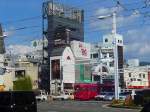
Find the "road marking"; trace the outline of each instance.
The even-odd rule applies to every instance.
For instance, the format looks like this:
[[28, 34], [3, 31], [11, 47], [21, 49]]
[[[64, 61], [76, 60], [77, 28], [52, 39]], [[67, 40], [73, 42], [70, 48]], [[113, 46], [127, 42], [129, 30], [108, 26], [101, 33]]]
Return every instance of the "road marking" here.
[[50, 110], [52, 111], [47, 111], [50, 112], [58, 112], [56, 111]]

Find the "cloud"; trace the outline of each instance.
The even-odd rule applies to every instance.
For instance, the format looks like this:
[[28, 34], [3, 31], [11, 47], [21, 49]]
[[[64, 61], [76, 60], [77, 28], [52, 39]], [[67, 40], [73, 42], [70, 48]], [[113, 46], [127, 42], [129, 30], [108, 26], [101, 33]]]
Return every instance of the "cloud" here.
[[126, 44], [125, 51], [125, 55], [129, 58], [133, 58], [137, 57], [142, 60], [149, 61], [150, 61], [150, 43], [149, 45], [150, 41], [150, 37], [149, 39], [150, 31], [150, 27], [146, 26], [148, 27], [144, 27], [140, 29], [132, 30], [128, 31], [126, 35], [124, 35], [125, 43]]
[[[131, 15], [127, 16], [122, 16], [124, 15], [120, 16], [117, 16], [117, 27], [120, 27], [129, 25], [134, 22], [138, 20], [140, 16], [140, 13], [138, 11], [134, 11]], [[90, 25], [93, 30], [93, 28], [97, 28], [97, 27], [103, 30], [110, 29], [112, 28], [112, 18], [106, 18], [108, 19], [98, 20], [97, 18], [97, 20], [93, 22], [92, 21]], [[101, 7], [103, 8], [99, 8], [96, 12], [95, 10], [95, 14], [97, 17], [100, 16], [110, 15], [111, 14], [115, 11], [117, 12], [117, 14], [122, 12], [124, 10], [120, 7], [107, 8]]]
[[7, 47], [6, 53], [10, 53], [11, 51], [11, 54], [18, 55], [22, 55], [32, 52], [33, 50], [30, 46], [24, 45], [11, 45]]

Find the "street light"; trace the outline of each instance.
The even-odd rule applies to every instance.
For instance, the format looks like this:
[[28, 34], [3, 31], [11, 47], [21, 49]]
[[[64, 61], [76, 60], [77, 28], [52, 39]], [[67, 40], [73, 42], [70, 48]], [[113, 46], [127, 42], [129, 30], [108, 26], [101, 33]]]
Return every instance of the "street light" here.
[[112, 34], [115, 40], [114, 40], [113, 44], [115, 45], [114, 50], [114, 59], [115, 65], [114, 63], [115, 67], [115, 99], [119, 99], [119, 82], [118, 67], [118, 53], [117, 46], [116, 31], [116, 12], [112, 12], [114, 13], [109, 15], [104, 16], [100, 16], [97, 18], [101, 20], [106, 19], [112, 17], [113, 17], [113, 21]]

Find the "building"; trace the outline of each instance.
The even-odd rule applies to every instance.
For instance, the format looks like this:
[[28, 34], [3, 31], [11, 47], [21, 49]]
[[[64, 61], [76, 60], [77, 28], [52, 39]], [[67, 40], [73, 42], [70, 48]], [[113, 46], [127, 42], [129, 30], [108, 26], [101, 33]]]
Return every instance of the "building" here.
[[93, 67], [92, 72], [93, 81], [102, 81], [103, 78], [103, 82], [110, 82], [108, 81], [114, 82], [115, 69], [114, 66], [114, 52], [115, 46], [114, 42], [116, 41], [117, 43], [117, 47], [118, 61], [118, 65], [120, 80], [120, 86], [122, 86], [124, 85], [123, 78], [123, 73], [119, 71], [123, 71], [123, 43], [123, 39], [122, 35], [117, 34], [115, 39], [113, 36], [113, 34], [103, 35], [103, 43], [99, 43], [94, 45], [92, 45], [91, 52], [91, 63], [93, 63]]
[[146, 88], [150, 87], [150, 73], [149, 75], [150, 71], [149, 73], [150, 69], [150, 66], [139, 66], [133, 67], [135, 66], [130, 66], [126, 68], [124, 68], [124, 81], [126, 85], [126, 88], [129, 89], [139, 89]]
[[55, 49], [53, 49], [52, 54], [51, 52], [50, 63], [50, 86], [51, 94], [60, 94], [60, 93], [65, 91], [66, 90], [73, 90], [73, 88], [75, 81], [75, 60], [74, 55], [70, 47], [65, 46]]
[[134, 67], [138, 67], [140, 64], [139, 59], [129, 59], [127, 62], [128, 66]]
[[88, 83], [92, 82], [91, 77], [91, 68], [90, 59], [91, 45], [88, 43], [83, 42], [79, 41], [71, 41], [71, 49], [74, 55], [75, 59], [75, 82], [78, 83], [85, 83], [89, 82]]
[[71, 7], [58, 3], [54, 2], [54, 0], [49, 0], [51, 1], [45, 2], [43, 4], [43, 39], [47, 39], [48, 41], [48, 45], [43, 45], [43, 63], [41, 66], [42, 71], [41, 71], [40, 75], [42, 80], [41, 83], [41, 88], [46, 90], [49, 91], [50, 83], [50, 72], [49, 74], [50, 69], [49, 64], [50, 66], [50, 61], [49, 57], [51, 57], [51, 54], [53, 50], [58, 48], [62, 46], [66, 46], [69, 45], [72, 40], [84, 41], [84, 29], [83, 31], [84, 25], [84, 14], [83, 10], [81, 10]]
[[83, 28], [84, 22], [83, 10], [81, 10], [71, 7], [59, 3], [55, 3], [53, 0], [49, 0], [51, 1], [45, 2], [43, 4], [43, 22], [48, 23], [46, 25], [43, 23], [44, 26], [42, 27], [44, 28], [43, 31], [44, 36], [48, 41], [48, 49], [45, 49], [48, 53], [49, 56], [48, 57], [44, 57], [45, 59], [49, 57], [50, 57], [51, 51], [52, 51], [54, 47], [61, 46], [68, 44], [68, 42], [72, 41], [73, 40], [84, 41], [84, 32]]
[[[33, 89], [34, 90], [38, 89], [38, 82], [39, 82], [38, 78], [39, 66], [37, 62], [33, 61], [30, 60], [30, 61], [26, 58], [22, 57], [24, 58], [21, 58], [17, 60], [14, 63], [13, 61], [14, 66], [4, 66], [5, 70], [4, 74], [2, 75], [1, 76], [2, 80], [0, 81], [3, 82], [5, 88], [3, 89], [6, 90], [13, 90], [13, 82], [17, 80], [18, 78], [28, 76], [31, 78]], [[11, 62], [6, 60], [5, 63], [5, 65], [10, 65], [12, 64], [8, 64]]]

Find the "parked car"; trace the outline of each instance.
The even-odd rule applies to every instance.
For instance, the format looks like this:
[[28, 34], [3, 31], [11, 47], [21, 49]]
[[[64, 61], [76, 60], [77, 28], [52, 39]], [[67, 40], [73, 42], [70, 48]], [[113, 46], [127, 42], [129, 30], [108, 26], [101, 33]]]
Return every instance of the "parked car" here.
[[113, 100], [115, 98], [115, 94], [111, 92], [109, 93], [108, 93], [105, 95], [104, 100], [109, 101]]
[[73, 94], [69, 93], [63, 93], [65, 94], [58, 95], [54, 95], [51, 97], [55, 100], [65, 100], [74, 99], [74, 98]]
[[131, 92], [123, 92], [119, 94], [119, 99], [121, 100], [125, 100], [128, 95], [131, 95]]
[[99, 100], [104, 100], [104, 99], [107, 94], [107, 93], [104, 92], [100, 94], [96, 96], [95, 95], [95, 100], [101, 101]]
[[37, 105], [34, 92], [30, 91], [7, 91], [3, 92], [0, 92], [0, 111], [3, 112], [37, 112]]
[[36, 96], [36, 100], [39, 101], [46, 101], [48, 98], [48, 96], [45, 91], [40, 90], [38, 94]]

